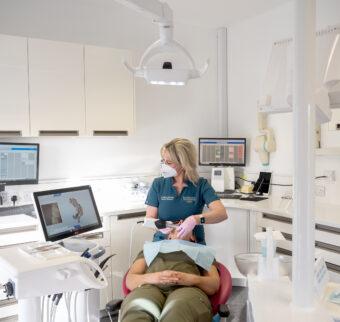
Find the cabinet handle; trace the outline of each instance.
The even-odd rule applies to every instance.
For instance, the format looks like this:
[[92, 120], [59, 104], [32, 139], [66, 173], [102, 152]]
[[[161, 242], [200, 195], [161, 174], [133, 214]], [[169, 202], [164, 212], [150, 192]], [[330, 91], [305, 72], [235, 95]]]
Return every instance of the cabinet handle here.
[[22, 132], [20, 131], [0, 131], [0, 136], [7, 137], [20, 137], [22, 136]]
[[93, 132], [93, 136], [126, 136], [128, 135], [128, 131], [108, 131], [94, 130]]
[[62, 131], [56, 130], [58, 131], [51, 130], [53, 131], [47, 130], [40, 130], [39, 132], [39, 136], [79, 136], [79, 131], [71, 130]]

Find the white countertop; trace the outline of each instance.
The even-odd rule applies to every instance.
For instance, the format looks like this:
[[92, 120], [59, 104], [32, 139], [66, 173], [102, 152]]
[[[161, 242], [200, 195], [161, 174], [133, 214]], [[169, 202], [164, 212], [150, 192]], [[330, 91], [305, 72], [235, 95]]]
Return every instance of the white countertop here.
[[[226, 208], [233, 208], [242, 209], [259, 212], [272, 214], [286, 217], [291, 218], [293, 217], [293, 200], [289, 200], [278, 197], [271, 197], [265, 200], [255, 202], [249, 201], [243, 201], [236, 199], [223, 199], [221, 200], [223, 204]], [[328, 204], [316, 203], [315, 212], [315, 222], [318, 224], [334, 227], [340, 229], [340, 206]]]
[[[268, 213], [289, 218], [292, 218], [293, 214], [293, 200], [282, 199], [281, 197], [271, 197], [265, 200], [255, 202], [251, 201], [243, 201], [236, 199], [221, 199], [224, 206], [228, 208], [242, 209], [257, 212]], [[315, 210], [315, 223], [338, 228], [340, 229], [340, 205], [334, 205], [318, 203], [317, 202]], [[145, 211], [146, 209], [146, 205], [142, 203], [126, 203], [125, 207], [120, 209], [105, 210], [101, 215], [106, 216], [114, 216], [128, 214]]]
[[332, 322], [334, 321], [331, 315], [330, 311], [328, 311], [322, 303], [316, 303], [314, 310], [303, 310], [295, 308], [291, 305], [292, 299], [292, 286], [290, 280], [287, 278], [282, 278], [277, 281], [260, 281], [254, 276], [248, 276], [248, 293], [254, 322], [271, 322], [275, 320], [277, 322], [294, 322], [298, 321], [319, 322]]

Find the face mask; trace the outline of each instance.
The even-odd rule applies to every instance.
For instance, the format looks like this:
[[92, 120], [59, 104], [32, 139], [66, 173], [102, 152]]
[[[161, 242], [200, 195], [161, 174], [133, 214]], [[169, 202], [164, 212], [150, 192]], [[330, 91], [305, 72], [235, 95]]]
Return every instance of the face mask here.
[[175, 169], [164, 163], [161, 163], [160, 168], [161, 175], [165, 178], [168, 178], [177, 176], [177, 171]]

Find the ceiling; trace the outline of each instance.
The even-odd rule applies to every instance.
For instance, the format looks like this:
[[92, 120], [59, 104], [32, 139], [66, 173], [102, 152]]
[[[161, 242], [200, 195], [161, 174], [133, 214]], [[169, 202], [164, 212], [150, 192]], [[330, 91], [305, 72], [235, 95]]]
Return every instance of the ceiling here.
[[238, 21], [263, 13], [291, 0], [165, 0], [174, 11], [174, 20], [194, 25], [199, 25], [207, 27], [218, 27], [227, 26]]

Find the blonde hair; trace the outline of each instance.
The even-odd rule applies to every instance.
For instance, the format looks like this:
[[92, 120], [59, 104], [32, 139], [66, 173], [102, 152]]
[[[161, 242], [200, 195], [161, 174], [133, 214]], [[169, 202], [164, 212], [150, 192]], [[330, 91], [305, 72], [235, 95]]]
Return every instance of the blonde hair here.
[[182, 138], [176, 138], [163, 145], [161, 149], [161, 155], [165, 149], [169, 153], [171, 161], [177, 163], [183, 168], [184, 172], [184, 179], [188, 180], [195, 184], [199, 181], [199, 176], [197, 170], [197, 154], [196, 149], [194, 145], [190, 140]]

